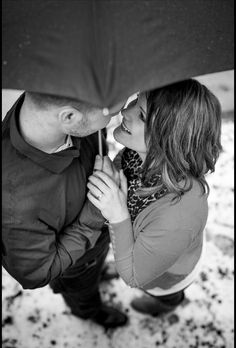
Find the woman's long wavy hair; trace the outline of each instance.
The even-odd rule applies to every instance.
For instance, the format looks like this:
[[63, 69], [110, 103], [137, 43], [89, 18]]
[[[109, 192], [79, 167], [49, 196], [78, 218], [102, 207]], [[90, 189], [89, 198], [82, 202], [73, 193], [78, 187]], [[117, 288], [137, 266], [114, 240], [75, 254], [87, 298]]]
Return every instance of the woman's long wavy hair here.
[[[205, 174], [209, 172], [214, 172], [216, 162], [222, 149], [220, 138], [221, 138], [221, 107], [217, 98], [203, 85], [194, 79], [190, 79], [173, 84], [147, 92], [147, 116], [145, 128], [145, 139], [147, 147], [147, 155], [143, 167], [143, 187], [139, 192], [140, 195], [145, 196], [167, 187], [167, 192], [175, 193], [174, 198], [180, 199], [182, 194], [190, 190], [192, 186], [192, 179], [195, 178], [201, 185], [203, 189], [203, 194], [209, 194], [209, 187], [205, 179]], [[157, 174], [161, 175], [161, 183], [153, 187], [144, 186]]]

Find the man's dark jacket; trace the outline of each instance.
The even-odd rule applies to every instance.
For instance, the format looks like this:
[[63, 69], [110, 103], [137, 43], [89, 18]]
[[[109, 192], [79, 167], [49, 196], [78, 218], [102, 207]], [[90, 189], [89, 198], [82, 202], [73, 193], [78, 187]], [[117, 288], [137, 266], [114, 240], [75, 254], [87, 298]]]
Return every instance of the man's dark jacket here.
[[66, 269], [76, 263], [83, 263], [92, 256], [93, 248], [99, 238], [104, 220], [98, 211], [88, 200], [85, 204], [87, 177], [92, 174], [95, 157], [98, 152], [97, 134], [82, 138], [72, 137], [74, 146], [58, 153], [48, 154], [37, 149], [25, 142], [19, 131], [19, 112], [24, 99], [24, 93], [7, 114], [3, 122], [2, 133], [2, 232], [3, 267], [25, 288], [35, 288], [45, 286], [53, 279], [63, 274]]

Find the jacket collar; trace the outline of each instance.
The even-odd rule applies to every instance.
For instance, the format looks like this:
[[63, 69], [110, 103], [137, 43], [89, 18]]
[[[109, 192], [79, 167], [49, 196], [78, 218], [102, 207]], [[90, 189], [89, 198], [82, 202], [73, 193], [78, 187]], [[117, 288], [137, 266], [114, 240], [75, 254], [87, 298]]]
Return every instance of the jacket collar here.
[[48, 154], [30, 145], [24, 140], [19, 131], [19, 127], [18, 123], [19, 119], [19, 113], [25, 97], [25, 93], [23, 93], [17, 101], [9, 112], [11, 114], [10, 121], [10, 137], [12, 145], [22, 154], [46, 169], [52, 172], [56, 173], [60, 173], [66, 168], [70, 165], [74, 158], [80, 156], [80, 152], [81, 138], [72, 137], [74, 146], [58, 153]]

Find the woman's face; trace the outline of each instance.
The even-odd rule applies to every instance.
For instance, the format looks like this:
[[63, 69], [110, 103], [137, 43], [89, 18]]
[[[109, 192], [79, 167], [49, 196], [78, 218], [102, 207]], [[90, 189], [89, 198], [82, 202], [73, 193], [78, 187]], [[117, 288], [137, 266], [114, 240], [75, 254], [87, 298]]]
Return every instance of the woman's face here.
[[140, 156], [144, 162], [146, 155], [146, 147], [144, 137], [144, 133], [146, 118], [147, 106], [146, 93], [140, 93], [138, 98], [129, 103], [126, 109], [122, 110], [121, 114], [123, 118], [121, 125], [116, 128], [113, 133], [115, 140], [125, 146], [139, 153]]

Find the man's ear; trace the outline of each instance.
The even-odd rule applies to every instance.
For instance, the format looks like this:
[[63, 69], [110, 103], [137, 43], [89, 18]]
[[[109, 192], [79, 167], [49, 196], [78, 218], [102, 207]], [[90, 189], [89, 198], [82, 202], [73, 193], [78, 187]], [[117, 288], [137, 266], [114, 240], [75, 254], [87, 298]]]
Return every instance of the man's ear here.
[[81, 112], [74, 108], [69, 106], [68, 107], [66, 106], [61, 109], [58, 114], [59, 122], [60, 120], [61, 124], [68, 125], [72, 125], [82, 120], [83, 116], [83, 115]]

